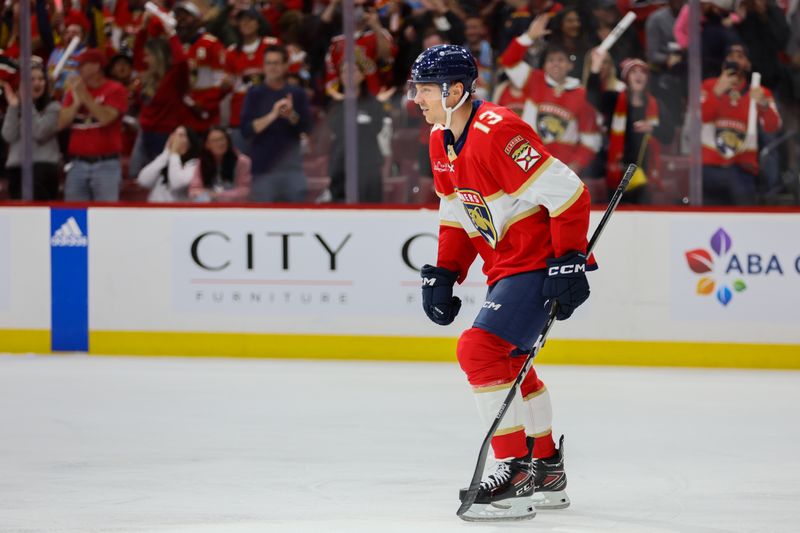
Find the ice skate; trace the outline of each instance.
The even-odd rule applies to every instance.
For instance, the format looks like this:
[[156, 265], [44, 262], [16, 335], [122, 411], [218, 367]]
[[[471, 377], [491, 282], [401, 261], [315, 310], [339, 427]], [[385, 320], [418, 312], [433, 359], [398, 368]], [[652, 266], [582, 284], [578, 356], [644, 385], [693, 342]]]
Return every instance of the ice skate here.
[[[536, 514], [536, 509], [533, 502], [534, 487], [530, 457], [505, 461], [497, 464], [496, 470], [481, 482], [475, 502], [460, 518], [467, 521], [503, 521], [532, 519]], [[461, 489], [460, 498], [462, 502], [468, 489]]]
[[543, 459], [533, 459], [531, 463], [531, 472], [534, 480], [535, 490], [533, 501], [537, 508], [544, 509], [562, 509], [570, 506], [570, 500], [566, 493], [567, 479], [564, 466], [564, 436], [562, 435], [559, 440], [557, 451], [552, 457]]

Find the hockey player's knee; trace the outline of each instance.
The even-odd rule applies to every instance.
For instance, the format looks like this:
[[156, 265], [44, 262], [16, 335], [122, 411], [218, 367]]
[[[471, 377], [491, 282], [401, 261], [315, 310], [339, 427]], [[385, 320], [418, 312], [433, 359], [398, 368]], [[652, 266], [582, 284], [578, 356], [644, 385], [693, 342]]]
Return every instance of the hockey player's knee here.
[[479, 328], [473, 327], [463, 332], [459, 339], [457, 347], [457, 358], [462, 369], [466, 374], [471, 385], [476, 386], [505, 383], [513, 378], [508, 355], [513, 345], [493, 334]]
[[[522, 383], [520, 388], [523, 398], [536, 393], [544, 388], [544, 384], [538, 377], [535, 369], [532, 365]], [[519, 373], [527, 357], [527, 350], [521, 355], [518, 353], [522, 351], [517, 348], [510, 352], [510, 363], [512, 371], [515, 375]]]
[[520, 390], [523, 398], [526, 399], [539, 393], [545, 389], [545, 385], [538, 377], [535, 368], [531, 367], [528, 373], [520, 386]]

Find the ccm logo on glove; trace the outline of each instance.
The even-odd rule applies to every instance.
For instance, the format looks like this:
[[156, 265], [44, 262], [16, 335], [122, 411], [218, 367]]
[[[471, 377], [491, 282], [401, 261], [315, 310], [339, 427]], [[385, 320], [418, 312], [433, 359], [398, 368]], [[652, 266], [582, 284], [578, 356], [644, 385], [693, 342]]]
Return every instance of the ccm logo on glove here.
[[553, 266], [548, 268], [548, 276], [555, 276], [561, 274], [571, 274], [581, 272], [585, 272], [585, 263], [583, 264], [570, 264], [558, 266]]
[[574, 251], [558, 258], [547, 259], [547, 271], [548, 277], [543, 281], [542, 294], [546, 300], [545, 305], [549, 305], [550, 300], [556, 300], [558, 304], [556, 319], [561, 320], [569, 318], [576, 308], [589, 298], [590, 290], [586, 275], [586, 254]]
[[461, 299], [452, 295], [453, 287], [458, 277], [457, 273], [446, 269], [429, 265], [424, 265], [421, 270], [422, 284], [422, 296], [423, 310], [432, 321], [440, 325], [449, 325], [457, 315], [461, 306]]

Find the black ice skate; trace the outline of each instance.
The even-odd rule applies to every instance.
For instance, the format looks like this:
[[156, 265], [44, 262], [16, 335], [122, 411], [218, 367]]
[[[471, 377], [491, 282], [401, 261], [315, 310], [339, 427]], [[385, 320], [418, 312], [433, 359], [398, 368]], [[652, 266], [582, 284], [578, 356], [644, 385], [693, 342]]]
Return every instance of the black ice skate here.
[[[531, 466], [530, 457], [526, 457], [498, 463], [495, 471], [481, 482], [475, 502], [460, 518], [467, 521], [500, 521], [532, 519], [536, 514], [536, 509], [533, 503], [534, 483]], [[462, 502], [468, 489], [460, 489], [460, 498]]]
[[[531, 472], [534, 479], [535, 489], [533, 500], [537, 508], [544, 509], [561, 509], [570, 506], [570, 501], [565, 491], [567, 484], [567, 479], [564, 466], [564, 436], [561, 435], [556, 453], [551, 458], [533, 459], [531, 463]], [[530, 445], [532, 449], [532, 438]]]

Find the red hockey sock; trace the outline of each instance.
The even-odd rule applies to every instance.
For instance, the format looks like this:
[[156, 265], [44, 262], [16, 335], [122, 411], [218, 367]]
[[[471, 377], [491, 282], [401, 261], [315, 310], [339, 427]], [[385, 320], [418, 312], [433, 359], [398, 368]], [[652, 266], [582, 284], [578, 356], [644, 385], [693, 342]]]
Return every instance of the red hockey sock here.
[[519, 458], [527, 456], [527, 449], [526, 438], [524, 429], [520, 427], [521, 428], [513, 432], [498, 436], [493, 436], [491, 444], [496, 458], [501, 459]]
[[556, 453], [556, 449], [554, 440], [552, 436], [552, 432], [548, 432], [547, 434], [535, 437], [534, 444], [533, 457], [539, 459], [543, 459], [551, 457]]

